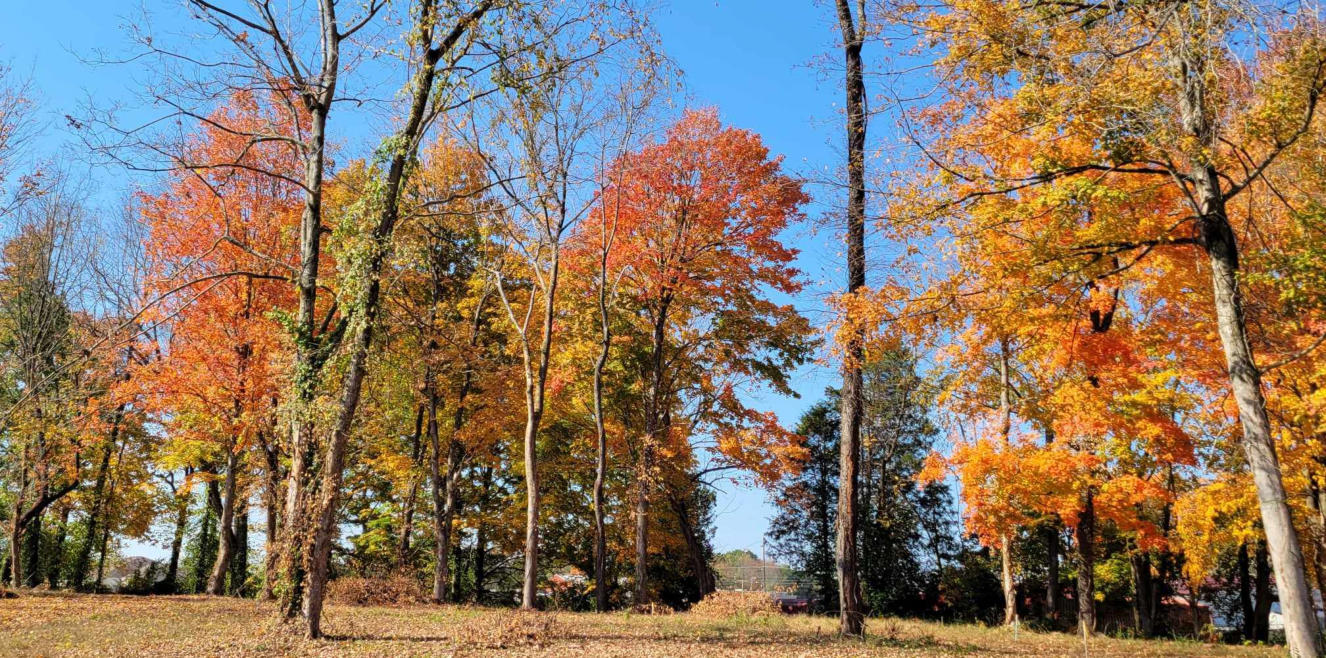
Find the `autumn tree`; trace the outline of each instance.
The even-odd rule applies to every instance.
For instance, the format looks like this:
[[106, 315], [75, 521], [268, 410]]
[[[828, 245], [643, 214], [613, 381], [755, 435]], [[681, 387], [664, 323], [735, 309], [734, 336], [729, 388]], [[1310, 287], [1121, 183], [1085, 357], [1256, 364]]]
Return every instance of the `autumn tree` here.
[[[722, 464], [708, 467], [720, 471], [737, 463], [766, 482], [772, 482], [800, 448], [771, 417], [752, 411], [738, 400], [738, 389], [747, 384], [765, 384], [786, 393], [788, 371], [807, 357], [809, 324], [790, 306], [774, 304], [765, 296], [771, 291], [790, 295], [800, 289], [799, 273], [791, 264], [796, 252], [779, 241], [779, 232], [800, 219], [800, 206], [807, 201], [799, 182], [782, 173], [780, 163], [753, 133], [723, 126], [714, 111], [692, 111], [670, 128], [662, 141], [622, 158], [610, 198], [620, 204], [615, 215], [618, 252], [613, 258], [634, 264], [622, 279], [623, 292], [637, 314], [639, 380], [643, 388], [641, 435], [637, 453], [636, 530], [636, 602], [647, 602], [648, 520], [651, 501], [673, 464], [656, 464], [656, 452], [690, 454], [685, 445], [691, 436], [707, 431], [715, 438], [713, 454]], [[696, 564], [703, 583], [705, 566]]]
[[[1141, 5], [996, 7], [948, 3], [940, 7], [897, 7], [902, 24], [927, 26], [919, 41], [941, 71], [943, 99], [907, 115], [912, 137], [922, 147], [940, 193], [935, 203], [900, 204], [898, 217], [955, 216], [950, 211], [1011, 201], [1037, 187], [1101, 184], [1166, 191], [1174, 201], [1143, 223], [1093, 215], [1086, 228], [1028, 261], [1037, 264], [1070, 257], [1129, 270], [1171, 251], [1196, 250], [1205, 257], [1214, 302], [1211, 306], [1244, 436], [1242, 446], [1257, 483], [1272, 560], [1282, 592], [1291, 650], [1299, 655], [1319, 655], [1303, 561], [1284, 489], [1240, 291], [1239, 221], [1230, 203], [1251, 196], [1269, 167], [1311, 130], [1323, 75], [1318, 18], [1306, 9], [1287, 20], [1273, 19], [1253, 6], [1216, 3], [1153, 3]], [[1257, 33], [1251, 67], [1238, 34]], [[1296, 42], [1296, 49], [1279, 49], [1282, 39]], [[926, 197], [937, 188], [910, 187]]]

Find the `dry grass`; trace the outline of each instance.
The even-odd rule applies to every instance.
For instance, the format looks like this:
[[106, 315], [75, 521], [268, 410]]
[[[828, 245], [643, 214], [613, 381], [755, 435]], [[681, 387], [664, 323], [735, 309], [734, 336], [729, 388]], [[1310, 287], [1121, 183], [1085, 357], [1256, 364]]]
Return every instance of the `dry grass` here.
[[[674, 615], [534, 613], [460, 606], [359, 607], [330, 605], [326, 614], [327, 640], [313, 642], [300, 639], [297, 629], [275, 622], [270, 605], [248, 600], [200, 597], [142, 597], [41, 594], [0, 601], [0, 656], [379, 656], [398, 658], [417, 656], [651, 656], [677, 658], [712, 656], [1083, 656], [1082, 640], [1072, 636], [898, 620], [871, 620], [865, 642], [834, 637], [835, 620], [820, 617], [768, 615], [709, 618], [691, 614]], [[1088, 650], [1091, 657], [1138, 658], [1148, 656], [1284, 656], [1282, 648], [1227, 647], [1192, 643], [1091, 638]]]

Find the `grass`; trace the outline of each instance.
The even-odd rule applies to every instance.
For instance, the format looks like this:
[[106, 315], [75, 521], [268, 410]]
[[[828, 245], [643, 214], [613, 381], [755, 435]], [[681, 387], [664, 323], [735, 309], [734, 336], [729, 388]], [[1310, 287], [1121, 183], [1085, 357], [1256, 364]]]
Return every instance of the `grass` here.
[[[710, 656], [1083, 656], [1081, 637], [976, 626], [887, 619], [870, 620], [867, 640], [849, 640], [835, 637], [836, 619], [806, 616], [744, 616], [709, 618], [686, 614], [653, 616], [634, 614], [538, 613], [460, 606], [361, 607], [329, 606], [324, 619], [328, 640], [304, 641], [295, 627], [275, 621], [271, 605], [248, 600], [194, 596], [162, 597], [96, 596], [49, 593], [0, 600], [0, 656], [380, 656], [396, 658], [419, 656], [652, 656], [671, 658]], [[1091, 657], [1198, 656], [1284, 656], [1287, 651], [1277, 647], [1230, 647], [1189, 642], [1122, 640], [1094, 636], [1086, 647]]]

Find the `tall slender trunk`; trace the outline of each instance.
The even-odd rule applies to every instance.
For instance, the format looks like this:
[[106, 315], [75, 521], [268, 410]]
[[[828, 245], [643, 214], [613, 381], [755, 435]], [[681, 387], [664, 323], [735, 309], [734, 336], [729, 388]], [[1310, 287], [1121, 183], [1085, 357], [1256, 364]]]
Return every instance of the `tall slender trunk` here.
[[[1301, 657], [1321, 656], [1322, 650], [1305, 565], [1284, 485], [1261, 386], [1261, 374], [1257, 368], [1248, 336], [1239, 283], [1239, 259], [1237, 239], [1228, 217], [1219, 173], [1207, 154], [1219, 151], [1220, 145], [1208, 99], [1209, 78], [1213, 66], [1200, 43], [1183, 45], [1176, 56], [1181, 81], [1180, 112], [1183, 128], [1201, 151], [1195, 154], [1195, 165], [1189, 173], [1201, 244], [1209, 259], [1216, 320], [1229, 374], [1230, 388], [1240, 414], [1244, 453], [1256, 487], [1270, 560], [1275, 571], [1288, 645], [1292, 654]], [[1194, 23], [1203, 19], [1193, 16], [1179, 27], [1195, 31], [1189, 39], [1200, 39], [1204, 28]]]
[[[853, 330], [845, 346], [844, 381], [841, 394], [840, 483], [838, 500], [836, 557], [839, 586], [840, 633], [855, 636], [864, 634], [864, 609], [858, 570], [858, 484], [861, 439], [864, 338], [859, 330]], [[847, 225], [847, 293], [852, 294], [865, 286], [865, 162], [864, 155], [867, 127], [865, 108], [865, 92], [861, 54], [864, 40], [865, 0], [857, 0], [855, 20], [849, 0], [835, 0], [846, 65], [845, 89], [847, 118], [846, 132], [848, 181], [849, 189], [846, 217]]]
[[431, 449], [430, 469], [434, 512], [434, 537], [435, 541], [434, 554], [435, 563], [432, 599], [433, 603], [443, 603], [446, 599], [446, 588], [449, 577], [449, 557], [451, 524], [444, 493], [445, 486], [441, 465], [442, 459], [437, 415], [439, 403], [437, 392], [434, 385], [430, 383], [428, 393], [428, 433]]
[[[1004, 601], [1004, 625], [1012, 625], [1018, 621], [1017, 596], [1010, 534], [1006, 533], [1000, 537], [1001, 585]], [[1000, 414], [1000, 435], [1005, 449], [1011, 447], [1012, 412], [1010, 395], [1009, 346], [1007, 339], [1000, 339], [1000, 360], [999, 364], [1000, 392], [999, 404]]]
[[226, 469], [223, 486], [223, 496], [220, 517], [218, 523], [218, 549], [207, 584], [206, 593], [215, 596], [225, 594], [226, 576], [230, 568], [230, 564], [235, 547], [235, 539], [233, 527], [236, 503], [237, 483], [237, 473], [239, 466], [238, 446], [234, 442], [227, 449]]
[[1084, 634], [1093, 634], [1096, 628], [1094, 576], [1096, 524], [1093, 493], [1089, 488], [1084, 496], [1083, 508], [1077, 525], [1074, 529], [1077, 554], [1077, 588], [1076, 595], [1078, 606], [1078, 628]]
[[44, 513], [38, 513], [30, 519], [23, 530], [24, 552], [23, 562], [26, 566], [23, 581], [25, 587], [36, 588], [42, 581], [43, 571], [41, 562], [42, 548]]
[[281, 475], [280, 457], [274, 434], [275, 426], [274, 422], [269, 425], [270, 432], [260, 432], [259, 437], [265, 461], [264, 489], [263, 494], [264, 516], [264, 550], [263, 581], [260, 599], [265, 601], [276, 600], [275, 587], [279, 572], [280, 511], [279, 506]]
[[607, 262], [611, 243], [605, 233], [603, 249], [601, 253], [597, 298], [600, 323], [600, 335], [599, 352], [594, 364], [593, 375], [593, 410], [596, 428], [596, 445], [595, 478], [593, 486], [594, 528], [594, 574], [596, 609], [599, 613], [608, 610], [608, 586], [606, 572], [606, 539], [604, 497], [607, 463], [607, 443], [603, 404], [603, 376], [610, 354], [612, 335], [607, 299]]
[[648, 384], [645, 400], [645, 435], [642, 442], [638, 465], [635, 519], [636, 527], [635, 604], [642, 605], [649, 603], [648, 577], [648, 528], [650, 497], [654, 482], [654, 461], [656, 447], [670, 432], [668, 411], [669, 397], [665, 383], [665, 355], [669, 312], [674, 299], [671, 291], [665, 289], [657, 300], [653, 313], [653, 322], [650, 352], [648, 357], [649, 371], [647, 378]]
[[559, 256], [554, 245], [547, 287], [544, 291], [544, 301], [541, 322], [541, 342], [537, 352], [537, 363], [526, 338], [523, 354], [526, 381], [525, 392], [527, 416], [523, 442], [524, 468], [526, 488], [526, 531], [524, 547], [524, 566], [522, 580], [522, 609], [535, 609], [537, 602], [540, 496], [539, 478], [537, 466], [537, 440], [545, 402], [544, 398], [552, 344], [554, 314], [559, 277]]
[[197, 542], [198, 550], [191, 580], [190, 591], [194, 593], [205, 592], [207, 582], [209, 562], [207, 556], [212, 549], [212, 545], [217, 542], [217, 530], [216, 525], [221, 513], [222, 504], [218, 485], [215, 479], [210, 479], [206, 482], [204, 493], [206, 500], [199, 535]]
[[[1047, 555], [1046, 612], [1047, 618], [1052, 621], [1058, 621], [1060, 604], [1059, 559], [1061, 548], [1061, 533], [1062, 525], [1057, 516], [1044, 526]], [[1047, 448], [1054, 443], [1055, 437], [1052, 425], [1047, 423], [1044, 432], [1044, 443]]]

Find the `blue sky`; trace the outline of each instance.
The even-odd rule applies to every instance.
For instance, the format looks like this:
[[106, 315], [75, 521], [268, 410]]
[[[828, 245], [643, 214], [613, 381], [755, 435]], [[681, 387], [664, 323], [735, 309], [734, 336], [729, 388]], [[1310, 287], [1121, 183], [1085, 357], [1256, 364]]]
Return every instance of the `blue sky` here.
[[[760, 133], [772, 151], [786, 157], [785, 166], [793, 172], [817, 179], [836, 169], [841, 156], [835, 145], [840, 131], [840, 73], [823, 74], [813, 67], [814, 59], [835, 47], [831, 6], [809, 0], [677, 0], [659, 7], [654, 17], [665, 49], [685, 73], [685, 101], [692, 106], [716, 106], [725, 122]], [[98, 49], [114, 55], [124, 49], [129, 18], [138, 14], [139, 1], [27, 0], [10, 4], [0, 24], [0, 59], [21, 74], [30, 74], [43, 111], [44, 134], [32, 147], [38, 156], [56, 157], [76, 141], [65, 127], [65, 114], [78, 115], [86, 98], [129, 99], [127, 91], [141, 86], [143, 73], [130, 66], [92, 66], [81, 60], [93, 58]], [[841, 287], [840, 242], [835, 231], [810, 228], [828, 207], [840, 201], [833, 190], [810, 189], [817, 202], [807, 209], [809, 224], [789, 232], [788, 241], [802, 250], [800, 263], [810, 285], [794, 302], [819, 327], [826, 321], [824, 295]], [[719, 551], [744, 547], [758, 553], [772, 508], [764, 491], [724, 483], [718, 499], [715, 547]], [[816, 364], [800, 371], [793, 381], [801, 399], [765, 395], [753, 401], [758, 408], [774, 410], [788, 426], [837, 379], [836, 369]], [[91, 173], [98, 198], [112, 204], [131, 179], [123, 170], [96, 168]], [[178, 16], [175, 0], [147, 0], [146, 8], [165, 17]]]

